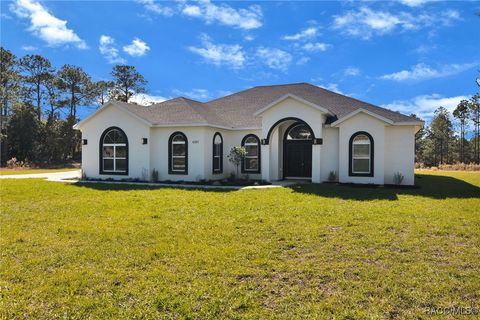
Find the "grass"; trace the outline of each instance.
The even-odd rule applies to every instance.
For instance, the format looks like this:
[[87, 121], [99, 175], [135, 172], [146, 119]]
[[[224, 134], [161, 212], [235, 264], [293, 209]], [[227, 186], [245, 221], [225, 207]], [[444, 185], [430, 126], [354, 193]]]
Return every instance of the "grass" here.
[[[219, 318], [260, 319], [397, 319], [428, 318], [425, 307], [480, 306], [480, 173], [425, 172], [418, 175], [419, 189], [371, 188], [325, 184], [263, 190], [225, 191], [205, 191], [95, 184], [74, 185], [34, 180], [1, 180], [0, 249], [0, 318], [75, 319], [214, 319]], [[438, 316], [443, 320], [454, 316]]]
[[11, 169], [5, 168], [1, 168], [0, 171], [0, 176], [3, 175], [9, 175], [30, 174], [49, 173], [75, 171], [80, 169], [77, 168], [70, 168], [50, 169], [40, 169], [20, 168]]

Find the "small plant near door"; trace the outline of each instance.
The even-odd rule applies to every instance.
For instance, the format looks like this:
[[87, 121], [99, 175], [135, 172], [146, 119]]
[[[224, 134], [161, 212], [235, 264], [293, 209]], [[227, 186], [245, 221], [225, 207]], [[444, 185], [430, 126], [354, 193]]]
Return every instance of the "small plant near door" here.
[[159, 174], [158, 170], [154, 169], [153, 170], [151, 176], [151, 181], [154, 182], [158, 182], [159, 180]]
[[230, 151], [230, 152], [227, 157], [230, 162], [236, 167], [236, 175], [238, 178], [239, 174], [239, 167], [244, 159], [245, 159], [247, 152], [245, 148], [241, 146], [234, 146]]
[[401, 185], [402, 181], [403, 183], [404, 177], [400, 172], [396, 172], [393, 177], [394, 183], [396, 185]]
[[337, 180], [337, 175], [335, 170], [333, 170], [329, 172], [328, 181], [331, 182], [336, 182]]

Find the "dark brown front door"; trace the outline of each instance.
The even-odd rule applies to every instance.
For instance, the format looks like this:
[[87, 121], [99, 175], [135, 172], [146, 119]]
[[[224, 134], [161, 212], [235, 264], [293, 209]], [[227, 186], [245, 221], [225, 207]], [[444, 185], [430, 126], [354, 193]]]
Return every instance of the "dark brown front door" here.
[[284, 178], [293, 177], [300, 177], [311, 178], [312, 164], [312, 142], [309, 140], [305, 141], [297, 140], [290, 141], [286, 140], [284, 146]]

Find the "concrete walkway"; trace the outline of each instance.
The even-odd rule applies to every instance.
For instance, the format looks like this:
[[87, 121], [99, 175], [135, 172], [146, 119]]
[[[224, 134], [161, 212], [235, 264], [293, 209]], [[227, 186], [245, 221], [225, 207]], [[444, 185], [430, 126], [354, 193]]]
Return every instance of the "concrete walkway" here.
[[246, 186], [222, 186], [206, 185], [184, 184], [153, 183], [143, 182], [110, 181], [90, 181], [86, 180], [80, 181], [81, 175], [81, 170], [74, 170], [76, 171], [30, 174], [5, 175], [0, 177], [0, 179], [14, 179], [43, 178], [48, 181], [68, 183], [93, 184], [97, 184], [128, 185], [132, 185], [156, 187], [171, 187], [176, 188], [199, 189], [213, 189], [236, 190], [263, 189], [276, 188], [295, 185], [299, 182], [295, 181], [278, 181], [274, 182], [270, 185]]
[[39, 178], [43, 178], [49, 181], [66, 182], [72, 182], [70, 181], [77, 182], [81, 177], [81, 170], [72, 170], [74, 171], [58, 172], [41, 173], [33, 174], [27, 174], [5, 175], [0, 175], [0, 179], [18, 179]]

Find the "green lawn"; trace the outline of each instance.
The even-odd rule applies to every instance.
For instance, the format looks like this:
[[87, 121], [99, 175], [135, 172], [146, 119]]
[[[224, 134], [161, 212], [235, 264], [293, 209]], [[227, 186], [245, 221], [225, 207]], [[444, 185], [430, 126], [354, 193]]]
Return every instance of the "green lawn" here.
[[[325, 319], [426, 319], [426, 307], [480, 306], [480, 173], [423, 172], [417, 176], [420, 189], [373, 188], [330, 185], [306, 185], [298, 187], [261, 190], [227, 191], [206, 191], [93, 184], [75, 185], [33, 180], [1, 180], [0, 249], [0, 319], [51, 319], [60, 318], [83, 319], [215, 319], [219, 318], [278, 319], [314, 318]], [[453, 319], [453, 316], [439, 316], [438, 319]]]
[[10, 175], [29, 174], [46, 173], [65, 172], [79, 170], [78, 168], [71, 168], [51, 169], [9, 169], [3, 168], [1, 169], [0, 170], [0, 176], [3, 175]]

